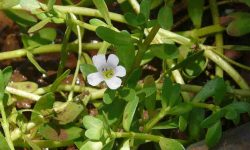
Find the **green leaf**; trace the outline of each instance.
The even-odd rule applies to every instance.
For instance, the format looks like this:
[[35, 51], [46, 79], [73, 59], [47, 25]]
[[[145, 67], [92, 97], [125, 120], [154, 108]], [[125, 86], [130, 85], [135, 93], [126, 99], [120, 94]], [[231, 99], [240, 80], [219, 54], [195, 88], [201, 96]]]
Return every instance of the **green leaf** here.
[[67, 104], [66, 105], [63, 110], [62, 110], [59, 112], [57, 112], [56, 119], [60, 122], [58, 123], [64, 125], [72, 122], [81, 114], [81, 113], [84, 109], [83, 105], [73, 102], [66, 102], [61, 105]]
[[6, 15], [19, 25], [22, 27], [27, 27], [35, 24], [37, 21], [36, 17], [33, 16], [29, 13], [23, 10], [6, 10], [4, 11]]
[[189, 103], [181, 103], [177, 105], [170, 109], [169, 114], [174, 115], [181, 115], [186, 113], [192, 110], [192, 105]]
[[55, 92], [56, 91], [58, 87], [65, 78], [69, 75], [70, 71], [71, 70], [67, 70], [53, 82], [50, 88], [51, 93], [52, 92]]
[[179, 115], [179, 119], [178, 126], [180, 131], [183, 132], [186, 130], [188, 123], [188, 119], [187, 121], [188, 117], [189, 114], [185, 114], [180, 116]]
[[195, 60], [191, 62], [184, 67], [183, 71], [188, 78], [194, 78], [200, 75], [206, 68], [206, 58], [204, 57], [200, 57]]
[[3, 74], [3, 79], [4, 77], [3, 82], [4, 82], [4, 86], [5, 88], [8, 84], [11, 78], [13, 70], [11, 66], [7, 66], [9, 67], [4, 68], [2, 72]]
[[134, 89], [124, 88], [119, 92], [120, 96], [121, 97], [123, 97], [121, 98], [128, 102], [135, 99], [136, 95], [136, 93]]
[[56, 1], [57, 0], [48, 0], [47, 4], [48, 10], [49, 11], [51, 11], [52, 10], [54, 5], [55, 5]]
[[83, 129], [77, 127], [71, 126], [73, 127], [64, 127], [56, 126], [52, 124], [45, 124], [39, 128], [39, 132], [45, 139], [57, 141], [68, 141], [76, 139], [80, 137], [83, 131]]
[[123, 46], [121, 45], [126, 46], [128, 44], [129, 44], [133, 43], [133, 39], [131, 37], [129, 33], [125, 32], [117, 32], [113, 30], [106, 27], [100, 26], [96, 29], [96, 34], [102, 39], [110, 43], [118, 46]]
[[0, 101], [2, 101], [4, 97], [4, 95], [5, 89], [8, 84], [9, 81], [11, 77], [12, 72], [12, 68], [11, 67], [7, 67], [3, 70], [4, 71], [0, 70]]
[[46, 74], [46, 72], [39, 64], [35, 59], [32, 53], [28, 51], [26, 51], [26, 54], [28, 59], [35, 67], [38, 71], [44, 74]]
[[226, 92], [226, 85], [223, 79], [221, 78], [216, 77], [215, 79], [214, 77], [214, 79], [207, 82], [200, 91], [193, 99], [192, 101], [195, 102], [203, 102], [209, 97], [214, 96], [215, 99], [219, 104], [222, 99], [223, 99]]
[[112, 150], [113, 146], [114, 146], [115, 140], [112, 139], [112, 140], [108, 142], [108, 143], [103, 146], [102, 150]]
[[55, 29], [53, 28], [44, 28], [42, 29], [37, 32], [32, 36], [31, 37], [27, 35], [24, 34], [22, 37], [22, 41], [25, 47], [29, 49], [31, 48], [29, 47], [36, 47], [47, 44], [51, 44], [55, 39], [57, 34]]
[[218, 111], [212, 114], [201, 122], [201, 127], [206, 128], [207, 128], [213, 125], [217, 122], [220, 121], [221, 117], [225, 116], [224, 115], [225, 110], [224, 112], [224, 110], [219, 110], [221, 111]]
[[145, 97], [144, 99], [145, 101], [144, 103], [147, 110], [153, 110], [155, 109], [156, 97], [156, 91], [157, 91], [155, 82], [153, 76], [149, 75], [151, 76], [147, 76], [144, 80], [144, 82], [143, 89], [136, 93], [139, 95], [140, 93], [144, 93]]
[[31, 117], [31, 121], [37, 123], [37, 124], [43, 122], [44, 120], [45, 119], [41, 117], [38, 113], [40, 113], [42, 115], [46, 115], [46, 111], [53, 108], [53, 103], [54, 105], [55, 98], [53, 93], [48, 93], [44, 95], [38, 100], [40, 101], [37, 101], [33, 109], [36, 112], [32, 112]]
[[139, 67], [138, 69], [134, 69], [132, 73], [128, 76], [127, 83], [128, 87], [130, 88], [134, 88], [137, 84], [137, 83], [140, 79], [142, 72], [142, 71]]
[[7, 9], [19, 4], [20, 2], [20, 0], [1, 0], [0, 3], [0, 9]]
[[80, 70], [85, 78], [91, 73], [97, 72], [97, 70], [95, 66], [90, 64], [81, 64], [80, 66]]
[[0, 146], [1, 144], [0, 150], [10, 150], [10, 149], [6, 140], [2, 133], [0, 131]]
[[50, 18], [47, 18], [39, 22], [33, 26], [28, 30], [28, 33], [31, 33], [37, 31], [41, 29], [51, 21]]
[[[124, 46], [117, 46], [117, 48], [116, 53], [120, 61], [121, 65], [125, 67], [127, 71], [128, 70], [131, 70], [132, 67], [135, 59], [135, 48], [133, 44], [128, 44]], [[127, 59], [128, 57], [129, 59], [129, 60]]]
[[168, 30], [171, 29], [171, 28], [173, 24], [173, 17], [172, 8], [169, 6], [163, 6], [159, 11], [157, 18], [159, 25], [160, 23], [161, 28]]
[[92, 18], [94, 19], [90, 19], [89, 23], [92, 25], [97, 26], [107, 26], [107, 24], [101, 20], [96, 18]]
[[180, 97], [180, 95], [181, 89], [179, 84], [174, 84], [174, 86], [171, 80], [172, 79], [166, 78], [165, 78], [162, 89], [162, 107], [165, 108], [168, 106], [172, 107], [173, 106], [177, 103]]
[[185, 149], [182, 144], [177, 141], [173, 139], [161, 138], [159, 142], [159, 143], [161, 150], [185, 150]]
[[223, 108], [224, 109], [228, 110], [229, 109], [233, 109], [239, 113], [246, 113], [246, 112], [250, 113], [250, 103], [246, 102], [235, 102], [233, 103], [228, 105]]
[[83, 123], [84, 127], [88, 130], [85, 132], [85, 136], [92, 140], [100, 140], [101, 136], [102, 138], [103, 132], [103, 122], [100, 120], [92, 116], [84, 116], [83, 121]]
[[239, 115], [237, 111], [233, 109], [228, 109], [225, 115], [225, 118], [229, 120], [235, 120]]
[[173, 129], [178, 128], [178, 125], [175, 121], [171, 120], [167, 120], [169, 121], [165, 121], [158, 124], [151, 129], [157, 130], [168, 129]]
[[178, 58], [179, 53], [178, 49], [175, 45], [171, 44], [154, 44], [150, 46], [150, 49], [154, 56], [158, 57], [159, 58], [164, 60], [167, 59], [173, 59]]
[[144, 14], [142, 15], [144, 16], [146, 21], [149, 19], [150, 11], [151, 4], [151, 0], [142, 0], [141, 4], [140, 5], [140, 14]]
[[41, 7], [38, 1], [36, 0], [20, 0], [20, 3], [19, 3], [22, 8], [29, 11], [33, 11], [40, 8]]
[[138, 14], [132, 13], [128, 12], [130, 13], [126, 13], [124, 16], [124, 17], [128, 23], [128, 24], [136, 27], [142, 25], [147, 21], [144, 16], [144, 15], [140, 13], [141, 14], [136, 15]]
[[18, 89], [28, 92], [32, 93], [33, 92], [38, 89], [38, 84], [34, 82], [26, 81], [22, 81], [24, 82], [11, 82], [9, 85], [14, 88], [17, 89]]
[[204, 109], [194, 108], [193, 109], [189, 115], [189, 122], [188, 126], [190, 138], [191, 139], [199, 140], [200, 139], [202, 134], [203, 134], [203, 130], [200, 125], [205, 116], [205, 112]]
[[210, 148], [216, 145], [219, 141], [222, 135], [222, 126], [220, 121], [217, 121], [216, 123], [209, 128], [208, 128], [205, 138], [206, 143]]
[[103, 18], [104, 18], [108, 25], [112, 25], [111, 20], [109, 15], [109, 11], [107, 6], [104, 0], [93, 0], [93, 2], [99, 11]]
[[105, 112], [107, 120], [108, 120], [109, 125], [112, 125], [121, 120], [123, 113], [126, 103], [126, 101], [119, 99], [115, 99], [112, 103], [108, 105], [104, 105], [102, 108], [102, 111]]
[[87, 141], [81, 146], [80, 150], [102, 150], [103, 145], [102, 142], [95, 142], [91, 141]]
[[201, 27], [203, 12], [204, 0], [188, 0], [188, 12], [189, 16], [191, 19], [193, 23], [196, 28], [200, 28]]
[[136, 111], [138, 103], [139, 103], [139, 98], [136, 96], [132, 97], [131, 97], [130, 101], [127, 104], [124, 110], [123, 116], [123, 120], [122, 125], [123, 123], [123, 127], [126, 131], [130, 131], [130, 127], [132, 123], [132, 121]]
[[115, 98], [116, 92], [115, 90], [107, 89], [106, 88], [106, 92], [105, 90], [103, 97], [103, 100], [105, 104], [111, 104]]
[[169, 73], [174, 70], [177, 69], [185, 67], [190, 63], [196, 60], [197, 59], [201, 58], [199, 57], [205, 57], [203, 55], [204, 51], [199, 51], [199, 52], [192, 54], [186, 58], [186, 59], [179, 63], [175, 65], [175, 66], [168, 70], [168, 74]]
[[236, 37], [245, 35], [246, 34], [250, 33], [250, 14], [248, 13], [240, 12], [236, 12], [238, 13], [233, 13], [235, 14], [230, 15], [234, 20], [228, 25], [227, 29], [227, 33], [232, 36], [236, 36]]
[[125, 139], [121, 145], [121, 148], [118, 150], [130, 150], [130, 139], [126, 139], [126, 141]]

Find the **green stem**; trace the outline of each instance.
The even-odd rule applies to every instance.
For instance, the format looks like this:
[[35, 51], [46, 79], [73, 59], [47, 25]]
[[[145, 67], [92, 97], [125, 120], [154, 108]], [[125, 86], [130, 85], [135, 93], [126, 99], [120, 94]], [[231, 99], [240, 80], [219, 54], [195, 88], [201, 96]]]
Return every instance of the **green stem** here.
[[[38, 54], [51, 53], [60, 52], [61, 50], [62, 44], [51, 44], [47, 45], [44, 45], [34, 49], [30, 51], [33, 54]], [[21, 57], [26, 56], [27, 50], [28, 49], [17, 49], [19, 50], [15, 50], [3, 52], [0, 53], [0, 60], [3, 60], [17, 58]], [[83, 43], [82, 46], [82, 50], [91, 50], [98, 49], [102, 46], [102, 42], [98, 43]], [[77, 48], [77, 44], [69, 44], [69, 50], [73, 52], [76, 52]]]
[[204, 53], [205, 56], [214, 62], [226, 72], [229, 74], [240, 87], [240, 88], [245, 89], [249, 89], [249, 87], [247, 83], [235, 69], [229, 64], [216, 54], [212, 51], [207, 49], [204, 47], [206, 49]]
[[151, 141], [158, 142], [162, 139], [166, 137], [164, 137], [155, 135], [143, 133], [127, 132], [112, 132], [111, 134], [113, 138], [130, 138], [134, 139], [147, 140]]
[[[220, 24], [219, 19], [219, 12], [217, 4], [217, 1], [215, 0], [209, 0], [210, 7], [212, 15], [213, 21], [213, 22], [215, 25], [219, 25]], [[223, 34], [221, 33], [216, 33], [215, 36], [215, 42], [217, 49], [218, 52], [222, 54], [223, 54]], [[215, 74], [220, 77], [223, 77], [223, 71], [220, 67], [216, 66]]]
[[[90, 16], [93, 17], [103, 17], [99, 10], [90, 8], [82, 7], [70, 6], [66, 6], [54, 5], [54, 9], [55, 9], [61, 12], [66, 13], [72, 13], [76, 15]], [[125, 23], [126, 23], [126, 20], [124, 19], [123, 15], [122, 15], [115, 13], [109, 12], [110, 19], [118, 22]], [[43, 4], [41, 4], [46, 11], [47, 7], [47, 6]]]
[[[74, 143], [74, 141], [59, 141], [43, 140], [32, 140], [32, 142], [39, 146], [41, 148], [56, 148], [65, 147], [71, 145], [75, 144]], [[15, 146], [22, 147], [29, 147], [29, 145], [28, 144], [18, 140], [17, 142], [16, 140], [15, 144], [14, 142]]]
[[208, 109], [212, 111], [217, 111], [215, 110], [219, 109], [219, 107], [213, 104], [199, 103], [195, 102], [191, 102], [189, 103], [196, 107]]
[[170, 109], [170, 107], [165, 107], [167, 108], [162, 108], [160, 112], [153, 118], [147, 123], [145, 124], [144, 128], [144, 132], [149, 132], [152, 128], [154, 126], [163, 118], [165, 117]]
[[134, 66], [133, 68], [138, 68], [140, 65], [144, 55], [153, 39], [154, 39], [155, 36], [158, 32], [160, 28], [160, 27], [161, 26], [157, 25], [153, 27], [150, 31], [148, 35], [144, 41], [143, 43], [138, 46], [139, 47], [138, 52], [136, 56]]
[[183, 35], [190, 35], [194, 37], [202, 37], [207, 36], [212, 34], [216, 34], [224, 31], [225, 29], [225, 28], [221, 26], [216, 24], [216, 25], [207, 26], [202, 28], [196, 29], [189, 31], [187, 31], [183, 32]]
[[[80, 63], [81, 63], [80, 61], [82, 53], [82, 39], [81, 30], [78, 24], [76, 27], [77, 31], [78, 43], [78, 56], [77, 63], [75, 71], [72, 82], [72, 88], [69, 94], [68, 99], [67, 101], [71, 101], [73, 100], [74, 88], [77, 78], [80, 68]], [[73, 20], [77, 20], [75, 15], [71, 14]]]
[[8, 123], [4, 107], [3, 102], [3, 100], [0, 100], [0, 109], [2, 118], [1, 125], [4, 131], [5, 137], [9, 147], [11, 150], [15, 150], [14, 146], [12, 142], [10, 133], [9, 128], [9, 123]]

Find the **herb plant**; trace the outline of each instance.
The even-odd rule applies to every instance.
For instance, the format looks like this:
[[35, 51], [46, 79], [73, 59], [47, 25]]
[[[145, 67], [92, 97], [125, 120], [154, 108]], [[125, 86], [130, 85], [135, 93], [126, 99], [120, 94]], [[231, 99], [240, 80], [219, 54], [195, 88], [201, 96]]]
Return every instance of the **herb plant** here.
[[[202, 0], [189, 0], [181, 2], [173, 0], [91, 0], [80, 0], [76, 2], [72, 0], [61, 0], [61, 4], [56, 3], [56, 0], [49, 0], [42, 2], [35, 0], [0, 0], [0, 8], [20, 27], [22, 49], [0, 52], [0, 61], [24, 57], [35, 67], [39, 74], [48, 75], [48, 70], [36, 60], [36, 56], [48, 53], [61, 53], [55, 79], [43, 87], [34, 81], [14, 82], [10, 80], [14, 67], [5, 67], [0, 70], [0, 106], [1, 116], [0, 149], [28, 148], [38, 150], [45, 148], [52, 149], [74, 147], [81, 150], [142, 149], [150, 149], [173, 150], [180, 150], [197, 141], [204, 139], [208, 147], [214, 147], [220, 140], [225, 123], [230, 122], [237, 124], [241, 122], [241, 116], [250, 113], [250, 93], [249, 86], [239, 72], [240, 68], [249, 71], [250, 67], [227, 57], [223, 52], [227, 49], [232, 49], [243, 52], [249, 50], [249, 45], [224, 44], [225, 36], [239, 37], [248, 35], [250, 31], [250, 14], [246, 12], [233, 12], [228, 15], [230, 19], [226, 25], [220, 24], [220, 12], [219, 7], [233, 3], [250, 6], [249, 0], [230, 1]], [[183, 15], [190, 21], [190, 25], [182, 30], [174, 30], [175, 25], [181, 24], [183, 20], [176, 20], [173, 11], [178, 3], [184, 4], [187, 13]], [[17, 109], [15, 103], [24, 99], [35, 101], [34, 106], [28, 109]], [[66, 68], [67, 59], [70, 53], [77, 56], [75, 68], [70, 70]], [[98, 41], [92, 42], [85, 40], [92, 32]], [[154, 65], [158, 64], [154, 73], [150, 73], [146, 68]], [[63, 82], [69, 75], [73, 75], [72, 81], [69, 85]], [[63, 38], [59, 42], [59, 26], [63, 26]], [[109, 10], [114, 2], [119, 8], [117, 12]], [[84, 84], [78, 85], [78, 74], [84, 78]], [[211, 13], [211, 18], [203, 17]], [[199, 81], [202, 76], [205, 80]], [[210, 20], [209, 25], [206, 20]]]

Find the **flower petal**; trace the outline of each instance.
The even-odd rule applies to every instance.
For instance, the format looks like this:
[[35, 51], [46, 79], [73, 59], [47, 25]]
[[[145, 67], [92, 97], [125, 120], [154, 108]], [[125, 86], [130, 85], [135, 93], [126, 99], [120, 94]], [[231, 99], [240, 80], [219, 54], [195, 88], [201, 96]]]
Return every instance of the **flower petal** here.
[[113, 65], [111, 66], [116, 67], [117, 66], [119, 62], [119, 58], [115, 55], [114, 54], [110, 54], [108, 57], [107, 63], [110, 65]]
[[110, 78], [112, 79], [105, 80], [106, 83], [109, 88], [114, 90], [115, 89], [116, 89], [120, 87], [122, 82], [120, 78], [113, 76], [115, 77]]
[[115, 76], [122, 77], [124, 77], [126, 74], [126, 69], [122, 66], [117, 66], [115, 69]]
[[107, 64], [105, 55], [101, 54], [98, 54], [92, 57], [92, 59], [93, 63], [99, 72], [99, 69], [100, 71], [103, 66], [107, 66], [105, 65]]
[[95, 86], [102, 82], [104, 79], [102, 75], [98, 72], [94, 72], [96, 73], [92, 73], [87, 76], [87, 80], [90, 85]]

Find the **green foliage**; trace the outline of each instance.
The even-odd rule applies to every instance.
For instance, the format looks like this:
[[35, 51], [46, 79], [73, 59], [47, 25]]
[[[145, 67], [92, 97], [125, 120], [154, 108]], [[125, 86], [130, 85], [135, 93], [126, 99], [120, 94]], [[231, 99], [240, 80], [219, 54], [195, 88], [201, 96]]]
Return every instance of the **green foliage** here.
[[226, 85], [223, 79], [219, 78], [214, 78], [216, 79], [211, 80], [208, 82], [206, 84], [201, 90], [193, 99], [192, 101], [195, 102], [203, 102], [209, 97], [213, 96], [215, 100], [215, 102], [220, 103], [223, 99], [227, 89], [226, 90]]
[[0, 135], [0, 143], [1, 145], [0, 150], [10, 150], [10, 149], [7, 143], [5, 138], [1, 132]]
[[180, 96], [181, 88], [180, 90], [180, 85], [176, 84], [173, 84], [171, 80], [168, 78], [167, 77], [164, 81], [162, 91], [162, 107], [167, 107], [167, 106], [171, 107], [175, 105], [177, 103], [178, 103]]
[[160, 140], [159, 143], [161, 150], [182, 150], [186, 149], [182, 146], [183, 145], [178, 142], [178, 141], [171, 139], [164, 138]]
[[188, 12], [189, 16], [191, 19], [193, 23], [196, 28], [200, 28], [201, 27], [203, 12], [204, 0], [188, 0]]
[[128, 100], [129, 100], [126, 106], [125, 107], [123, 115], [123, 127], [126, 131], [130, 131], [130, 127], [132, 123], [137, 107], [139, 102], [139, 98], [136, 95], [132, 94], [129, 98], [128, 96]]
[[232, 36], [236, 36], [237, 37], [245, 35], [249, 33], [250, 33], [250, 26], [249, 28], [250, 20], [250, 15], [249, 13], [241, 12], [236, 12], [238, 13], [234, 13], [229, 16], [234, 19], [233, 20], [228, 26], [227, 29], [227, 33]]
[[126, 32], [118, 32], [113, 30], [106, 27], [101, 26], [96, 29], [96, 33], [99, 37], [108, 42], [115, 45], [126, 46], [128, 44], [134, 43], [133, 42], [133, 40], [130, 35]]
[[153, 55], [159, 58], [164, 60], [167, 59], [173, 59], [178, 58], [179, 54], [178, 48], [174, 45], [170, 44], [155, 44], [150, 46], [151, 53], [153, 53]]
[[210, 147], [214, 146], [220, 139], [222, 135], [222, 130], [221, 123], [222, 122], [218, 121], [209, 128], [208, 129], [205, 139], [207, 145]]
[[[249, 45], [226, 45], [218, 46], [218, 38], [209, 38], [225, 30], [229, 35], [239, 37], [249, 33], [249, 13], [243, 12], [236, 12], [229, 15], [230, 21], [227, 27], [207, 23], [213, 22], [208, 16], [206, 26], [202, 27], [202, 18], [206, 17], [204, 11], [207, 7], [204, 0], [192, 0], [176, 2], [164, 0], [140, 0], [140, 4], [135, 1], [118, 0], [117, 6], [113, 5], [114, 0], [89, 0], [76, 2], [72, 0], [62, 0], [61, 6], [56, 5], [56, 0], [47, 0], [45, 4], [37, 0], [0, 0], [0, 6], [8, 17], [19, 25], [23, 48], [16, 51], [6, 51], [0, 53], [0, 60], [19, 57], [26, 55], [29, 60], [40, 72], [49, 75], [41, 78], [47, 82], [37, 83], [32, 81], [9, 83], [12, 73], [11, 67], [0, 70], [0, 88], [1, 130], [4, 131], [4, 136], [0, 132], [0, 139], [1, 149], [8, 149], [12, 140], [26, 149], [38, 150], [45, 147], [58, 149], [75, 144], [79, 150], [139, 149], [148, 141], [155, 142], [156, 149], [167, 150], [183, 150], [186, 143], [205, 139], [207, 145], [211, 148], [219, 142], [227, 120], [236, 124], [240, 123], [241, 114], [250, 114], [249, 89], [247, 84], [230, 64], [238, 64], [214, 52], [215, 48], [231, 49], [245, 51], [249, 50]], [[118, 65], [124, 66], [126, 70], [126, 76], [121, 79], [121, 86], [116, 90], [112, 90], [102, 83], [98, 87], [93, 87], [88, 84], [86, 78], [89, 74], [97, 71], [91, 60], [92, 56], [100, 53], [105, 55], [116, 54], [119, 59]], [[56, 77], [50, 74], [50, 70], [43, 69], [35, 59], [35, 55], [46, 52], [60, 51], [60, 60]], [[218, 78], [212, 69], [213, 62], [237, 81], [241, 89], [234, 89], [235, 85], [227, 75]], [[77, 74], [80, 69], [83, 79], [79, 78], [80, 84], [72, 86], [62, 82], [73, 73]], [[72, 71], [65, 69], [69, 52], [79, 56], [75, 67], [71, 67]], [[17, 108], [20, 101], [28, 99], [36, 100], [30, 109]], [[180, 14], [187, 10], [193, 26], [189, 25]], [[115, 69], [115, 66], [101, 66], [107, 69]], [[186, 135], [184, 140], [177, 139], [181, 134]], [[228, 5], [221, 3], [222, 12]], [[239, 0], [249, 6], [249, 0]], [[79, 47], [83, 51], [80, 56], [77, 52]], [[117, 70], [113, 70], [114, 75], [119, 77]], [[227, 37], [223, 36], [221, 41], [227, 41]], [[76, 29], [80, 29], [81, 34], [76, 34]], [[96, 34], [88, 33], [89, 29]], [[78, 43], [81, 35], [83, 40]], [[196, 83], [201, 86], [190, 85]], [[73, 81], [78, 79], [75, 75]], [[101, 40], [97, 43], [93, 40]], [[64, 24], [59, 26], [53, 24]], [[202, 37], [198, 36], [200, 32]], [[198, 81], [201, 78], [205, 80]]]
[[1, 0], [0, 3], [0, 9], [7, 9], [19, 4], [20, 2], [20, 0], [10, 0], [12, 1], [8, 0]]
[[159, 11], [158, 15], [157, 20], [161, 27], [162, 28], [167, 30], [171, 29], [171, 28], [173, 24], [173, 18], [172, 9], [171, 7], [166, 5], [167, 6], [162, 7]]
[[111, 20], [109, 16], [109, 12], [106, 4], [104, 0], [93, 0], [93, 2], [102, 15], [108, 25], [111, 25]]
[[92, 116], [84, 116], [83, 120], [83, 124], [87, 130], [85, 132], [85, 136], [92, 140], [100, 140], [100, 139], [103, 135], [103, 122], [101, 120], [96, 118]]

